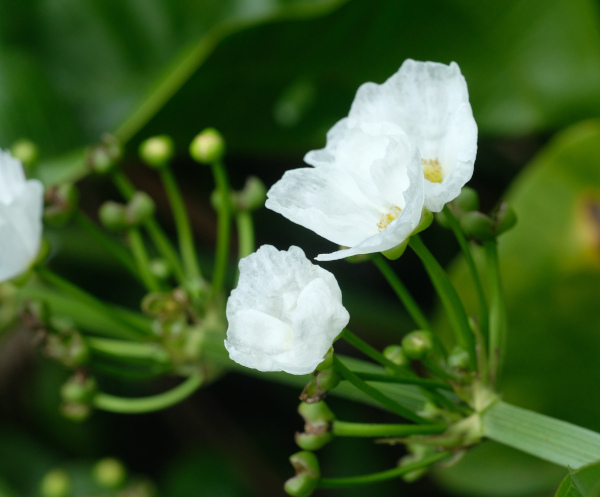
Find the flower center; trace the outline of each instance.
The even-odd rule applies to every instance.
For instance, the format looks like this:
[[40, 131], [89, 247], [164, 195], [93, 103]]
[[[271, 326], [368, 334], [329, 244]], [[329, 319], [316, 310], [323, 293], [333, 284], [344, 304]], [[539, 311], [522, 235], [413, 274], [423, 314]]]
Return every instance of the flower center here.
[[390, 208], [389, 212], [382, 214], [381, 218], [377, 225], [380, 232], [384, 231], [388, 226], [391, 222], [395, 220], [401, 212], [400, 208], [394, 205], [393, 204]]
[[442, 183], [442, 171], [441, 166], [438, 159], [436, 158], [434, 159], [428, 159], [430, 160], [421, 159], [421, 161], [425, 179], [433, 183]]

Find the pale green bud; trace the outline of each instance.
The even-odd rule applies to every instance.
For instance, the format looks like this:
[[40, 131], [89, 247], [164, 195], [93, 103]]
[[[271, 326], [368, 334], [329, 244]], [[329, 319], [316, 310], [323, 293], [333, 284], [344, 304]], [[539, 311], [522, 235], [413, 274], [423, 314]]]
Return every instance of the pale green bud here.
[[127, 474], [123, 464], [118, 460], [114, 458], [105, 458], [96, 463], [92, 471], [93, 477], [99, 486], [109, 489], [116, 489], [120, 487], [124, 484]]
[[219, 161], [223, 157], [225, 149], [225, 143], [221, 134], [215, 128], [207, 128], [197, 135], [193, 140], [190, 145], [189, 151], [192, 158], [196, 161], [203, 164], [211, 164]]
[[410, 333], [405, 336], [402, 341], [402, 348], [407, 358], [419, 360], [424, 358], [430, 354], [434, 347], [434, 339], [430, 331], [418, 330]]
[[40, 492], [43, 497], [67, 497], [71, 495], [71, 482], [69, 476], [64, 470], [54, 469], [45, 475], [40, 485]]
[[174, 154], [174, 146], [173, 141], [168, 135], [160, 135], [147, 139], [140, 144], [139, 151], [140, 158], [148, 165], [154, 168], [159, 169], [167, 166]]

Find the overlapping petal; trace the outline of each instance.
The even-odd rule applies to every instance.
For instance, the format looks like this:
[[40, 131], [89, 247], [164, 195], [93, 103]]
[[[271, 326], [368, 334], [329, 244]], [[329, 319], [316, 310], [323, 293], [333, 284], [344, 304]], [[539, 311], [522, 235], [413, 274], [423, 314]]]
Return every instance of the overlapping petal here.
[[279, 251], [270, 245], [264, 245], [256, 252], [240, 261], [240, 276], [237, 289], [233, 290], [227, 304], [226, 312], [229, 325], [225, 345], [232, 360], [245, 366], [263, 371], [285, 371], [292, 374], [306, 374], [312, 372], [323, 359], [336, 337], [348, 323], [350, 317], [341, 302], [341, 292], [334, 276], [326, 270], [312, 264], [298, 247], [292, 247], [287, 251]]
[[453, 62], [449, 65], [431, 62], [419, 62], [407, 59], [398, 71], [382, 84], [365, 83], [358, 90], [348, 117], [374, 123], [389, 122], [402, 128], [419, 150], [424, 164], [433, 164], [441, 169], [441, 182], [425, 180], [425, 207], [434, 212], [440, 211], [445, 204], [458, 196], [462, 187], [472, 177], [477, 148], [477, 128], [469, 102], [467, 86], [457, 64]]
[[43, 186], [38, 180], [26, 180], [20, 162], [9, 154], [0, 150], [0, 282], [5, 281], [25, 271], [36, 256], [40, 246], [42, 230]]
[[317, 260], [335, 260], [353, 255], [385, 251], [402, 243], [418, 225], [423, 205], [423, 192], [424, 184], [419, 153], [402, 130], [394, 124], [369, 122], [353, 119], [344, 119], [334, 126], [328, 135], [327, 146], [322, 150], [310, 152], [305, 159], [314, 168], [303, 168], [289, 171], [269, 190], [266, 206], [331, 241], [350, 248], [329, 254], [318, 255]]

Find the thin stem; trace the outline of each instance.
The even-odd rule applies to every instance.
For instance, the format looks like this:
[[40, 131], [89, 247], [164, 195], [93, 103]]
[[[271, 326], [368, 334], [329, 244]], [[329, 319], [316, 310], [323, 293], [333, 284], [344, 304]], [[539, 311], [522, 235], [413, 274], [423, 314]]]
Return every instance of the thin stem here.
[[487, 259], [490, 300], [491, 307], [490, 312], [489, 345], [489, 361], [491, 365], [492, 385], [496, 382], [500, 374], [504, 358], [506, 337], [506, 311], [499, 269], [499, 265], [496, 240], [488, 240], [484, 244]]
[[416, 470], [430, 466], [438, 462], [451, 456], [451, 452], [440, 452], [415, 462], [411, 463], [389, 470], [371, 474], [358, 476], [337, 478], [322, 478], [319, 483], [319, 488], [331, 488], [348, 487], [379, 482], [396, 478]]
[[149, 263], [149, 259], [143, 239], [138, 228], [130, 228], [128, 231], [128, 239], [130, 248], [137, 265], [141, 277], [147, 289], [150, 291], [156, 292], [160, 290], [160, 286], [157, 280], [150, 270]]
[[165, 365], [172, 363], [169, 353], [163, 348], [157, 344], [151, 343], [143, 343], [92, 337], [87, 337], [86, 341], [90, 348], [95, 352], [113, 357], [129, 359], [148, 360], [160, 363], [160, 364]]
[[480, 313], [480, 319], [478, 324], [484, 337], [487, 337], [488, 333], [489, 312], [481, 279], [473, 258], [471, 248], [462, 230], [458, 221], [452, 212], [450, 208], [446, 205], [443, 210], [444, 213], [461, 249], [475, 285], [479, 303]]
[[126, 249], [103, 231], [82, 212], [79, 209], [75, 215], [76, 221], [87, 236], [109, 253], [139, 281], [143, 283], [142, 279], [137, 270], [135, 263]]
[[392, 383], [412, 385], [416, 385], [428, 389], [432, 388], [452, 391], [451, 386], [447, 384], [433, 380], [417, 377], [401, 377], [375, 373], [361, 372], [354, 372], [358, 377], [364, 381], [370, 381], [388, 383]]
[[227, 264], [229, 252], [229, 241], [231, 225], [231, 217], [232, 211], [230, 197], [230, 190], [226, 172], [223, 164], [219, 162], [211, 164], [213, 174], [218, 192], [219, 192], [221, 201], [218, 206], [217, 212], [218, 216], [216, 253], [215, 258], [215, 266], [212, 281], [212, 290], [211, 295], [213, 298], [220, 293], [223, 287], [227, 268]]
[[160, 175], [163, 185], [168, 196], [176, 226], [179, 242], [179, 246], [185, 269], [189, 275], [194, 279], [199, 279], [201, 275], [200, 269], [198, 263], [192, 231], [189, 219], [182, 196], [171, 170], [167, 167], [160, 169]]
[[335, 436], [356, 437], [404, 437], [414, 435], [427, 435], [440, 434], [446, 431], [447, 425], [425, 425], [403, 424], [376, 424], [347, 422], [336, 420], [332, 422], [332, 431]]
[[356, 374], [350, 371], [334, 353], [333, 358], [333, 364], [334, 370], [340, 374], [345, 379], [349, 381], [352, 385], [384, 406], [392, 412], [396, 413], [400, 416], [417, 423], [427, 424], [431, 424], [431, 421], [422, 418], [385, 395], [359, 378]]
[[[59, 276], [46, 267], [38, 266], [36, 271], [44, 280], [60, 290], [70, 298], [72, 303], [79, 302], [99, 313], [103, 318], [110, 322], [115, 331], [126, 338], [139, 338], [140, 334], [146, 335], [150, 331], [147, 325], [142, 327], [139, 318], [134, 325], [130, 312], [120, 309], [115, 312], [115, 307], [106, 305], [102, 302], [80, 288]], [[42, 300], [46, 300], [44, 296], [40, 296]], [[125, 319], [125, 315], [130, 316]]]
[[475, 341], [466, 313], [458, 295], [448, 277], [446, 272], [423, 243], [417, 235], [410, 237], [409, 245], [421, 260], [445, 308], [458, 343], [467, 353], [469, 357], [469, 363], [471, 370], [476, 370]]
[[386, 279], [411, 316], [413, 320], [420, 329], [432, 331], [432, 328], [424, 314], [418, 305], [399, 278], [380, 254], [376, 254], [372, 259], [374, 263]]
[[[186, 280], [185, 274], [177, 252], [173, 247], [169, 239], [163, 231], [155, 218], [151, 218], [144, 223], [144, 227], [148, 233], [158, 251], [165, 260], [167, 260], [174, 273], [175, 277], [180, 284], [184, 284]], [[135, 192], [135, 188], [122, 171], [116, 170], [111, 176], [114, 183], [119, 190], [121, 194], [126, 200], [130, 200]]]
[[103, 393], [96, 394], [93, 400], [93, 404], [96, 408], [112, 412], [128, 414], [149, 412], [163, 409], [171, 406], [183, 400], [189, 396], [200, 387], [203, 381], [203, 376], [197, 372], [191, 375], [182, 383], [173, 389], [158, 395], [140, 398], [128, 398], [118, 397]]
[[[244, 211], [240, 211], [235, 215], [238, 237], [238, 261], [246, 257], [255, 251], [255, 242], [253, 221], [250, 212]], [[236, 274], [236, 284], [239, 277], [239, 269]]]

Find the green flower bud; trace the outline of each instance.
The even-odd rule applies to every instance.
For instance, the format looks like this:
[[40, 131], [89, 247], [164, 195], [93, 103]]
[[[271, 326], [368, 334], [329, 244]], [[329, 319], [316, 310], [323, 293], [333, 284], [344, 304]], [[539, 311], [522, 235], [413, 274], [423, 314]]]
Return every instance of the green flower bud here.
[[506, 202], [502, 202], [499, 207], [495, 215], [496, 225], [496, 235], [499, 235], [509, 230], [514, 227], [517, 221], [517, 217], [515, 212]]
[[70, 183], [65, 183], [57, 186], [55, 185], [46, 189], [44, 196], [45, 205], [44, 212], [44, 220], [55, 226], [62, 226], [68, 222], [77, 207], [79, 198], [79, 193], [76, 187]]
[[140, 144], [139, 151], [140, 158], [148, 165], [156, 169], [160, 169], [168, 165], [174, 154], [174, 146], [173, 141], [168, 135], [160, 135], [146, 139]]
[[189, 151], [192, 158], [196, 161], [203, 164], [211, 164], [219, 161], [223, 157], [225, 149], [225, 144], [222, 136], [215, 128], [207, 128], [197, 135], [193, 140], [190, 145]]
[[66, 381], [61, 388], [60, 392], [62, 400], [67, 403], [90, 403], [97, 390], [96, 380], [92, 377], [87, 377], [83, 374], [77, 373]]
[[332, 431], [325, 431], [318, 433], [300, 432], [296, 432], [295, 437], [295, 442], [301, 449], [313, 451], [318, 450], [332, 441], [334, 437]]
[[117, 138], [108, 134], [103, 135], [101, 143], [89, 148], [87, 152], [87, 163], [89, 168], [98, 174], [106, 174], [113, 170], [122, 156], [122, 148]]
[[74, 422], [82, 422], [88, 419], [91, 413], [91, 407], [89, 404], [77, 403], [63, 403], [60, 408], [62, 415], [66, 418]]
[[66, 332], [49, 334], [46, 339], [44, 351], [48, 356], [57, 360], [66, 366], [71, 368], [84, 364], [87, 360], [89, 356], [89, 348], [79, 333], [74, 330]]
[[116, 489], [121, 487], [124, 483], [127, 475], [125, 468], [121, 462], [114, 458], [106, 458], [97, 462], [94, 466], [92, 472], [93, 478], [99, 486], [109, 489]]
[[432, 351], [434, 347], [434, 339], [430, 331], [418, 330], [410, 333], [405, 336], [402, 341], [402, 348], [406, 357], [417, 360], [422, 359], [429, 355]]
[[125, 206], [112, 201], [107, 201], [102, 204], [99, 211], [99, 219], [102, 225], [107, 229], [115, 232], [122, 231], [127, 228], [126, 213]]
[[155, 258], [149, 261], [149, 266], [150, 272], [156, 277], [161, 280], [165, 280], [170, 277], [171, 273], [171, 269], [169, 263], [165, 259], [159, 258]]
[[322, 391], [325, 392], [329, 391], [335, 388], [340, 382], [342, 378], [337, 372], [331, 368], [326, 370], [320, 371], [315, 376], [317, 388]]
[[[399, 366], [404, 367], [410, 366], [410, 361], [402, 349], [402, 345], [388, 345], [383, 351], [383, 356], [390, 361]], [[385, 368], [387, 373], [392, 375], [396, 372], [390, 368]]]
[[29, 166], [36, 162], [39, 156], [39, 150], [37, 146], [31, 140], [21, 139], [14, 143], [11, 148], [11, 155], [21, 161], [24, 166]]
[[40, 492], [43, 497], [68, 497], [71, 493], [71, 482], [69, 476], [64, 470], [54, 469], [46, 474], [42, 480], [40, 486]]
[[305, 421], [314, 425], [319, 425], [328, 426], [330, 422], [334, 420], [335, 416], [331, 410], [330, 410], [325, 402], [321, 401], [314, 403], [309, 403], [303, 402], [298, 406], [298, 411]]
[[452, 203], [461, 211], [465, 213], [467, 212], [476, 211], [479, 209], [479, 200], [477, 192], [472, 187], [464, 186], [461, 191], [460, 195]]
[[133, 196], [125, 208], [125, 220], [128, 225], [133, 227], [138, 226], [146, 221], [154, 215], [155, 209], [155, 203], [149, 195], [143, 192], [137, 191]]
[[292, 455], [290, 461], [296, 472], [296, 476], [286, 481], [284, 489], [287, 494], [296, 497], [309, 497], [317, 487], [320, 479], [320, 470], [318, 460], [313, 453], [307, 451], [303, 451]]
[[235, 194], [234, 203], [237, 210], [242, 211], [248, 211], [250, 212], [263, 207], [266, 200], [266, 194], [267, 190], [263, 182], [258, 178], [254, 176], [250, 176], [246, 181], [243, 189]]
[[448, 365], [453, 368], [458, 369], [465, 370], [469, 368], [469, 356], [467, 352], [463, 349], [457, 346], [451, 352], [448, 357]]
[[484, 241], [495, 237], [495, 230], [494, 221], [489, 217], [477, 211], [471, 211], [473, 212], [468, 212], [462, 215], [459, 220], [461, 228], [467, 236], [479, 241]]

